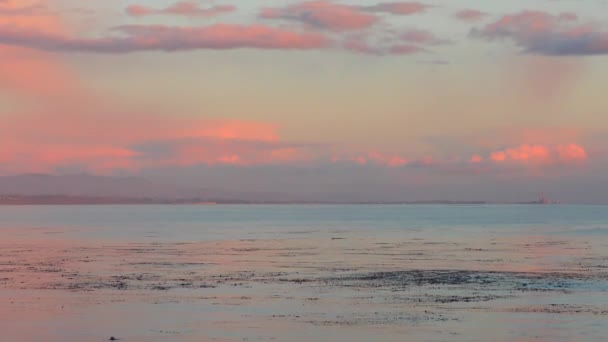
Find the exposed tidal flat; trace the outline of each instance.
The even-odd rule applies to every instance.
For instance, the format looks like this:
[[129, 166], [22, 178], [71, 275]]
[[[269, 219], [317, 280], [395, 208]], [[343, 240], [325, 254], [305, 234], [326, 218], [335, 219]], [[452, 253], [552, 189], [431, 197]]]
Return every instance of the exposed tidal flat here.
[[104, 341], [112, 337], [125, 341], [566, 341], [604, 341], [608, 333], [608, 206], [468, 206], [369, 206], [152, 206], [0, 207], [0, 315], [1, 341]]

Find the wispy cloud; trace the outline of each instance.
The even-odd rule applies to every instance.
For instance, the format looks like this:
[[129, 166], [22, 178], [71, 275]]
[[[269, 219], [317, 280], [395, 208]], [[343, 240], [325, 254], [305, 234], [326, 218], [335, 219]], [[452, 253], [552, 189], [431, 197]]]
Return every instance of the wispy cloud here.
[[399, 35], [400, 40], [405, 42], [418, 44], [423, 45], [432, 45], [446, 43], [446, 41], [438, 38], [431, 32], [426, 30], [419, 30], [411, 29], [403, 32]]
[[130, 16], [140, 17], [154, 15], [173, 15], [189, 17], [210, 17], [232, 12], [236, 11], [236, 6], [230, 5], [216, 5], [204, 8], [197, 2], [193, 1], [179, 1], [172, 5], [165, 8], [156, 8], [140, 5], [131, 5], [127, 7], [126, 11]]
[[395, 15], [411, 15], [423, 12], [431, 6], [422, 3], [414, 2], [395, 2], [379, 3], [375, 5], [368, 6], [350, 5], [337, 3], [326, 0], [318, 0], [298, 3], [281, 8], [264, 8], [260, 14], [260, 17], [266, 19], [276, 19], [299, 22], [319, 29], [323, 29], [335, 31], [349, 31], [366, 29], [372, 27], [382, 19], [375, 13], [387, 13]]
[[467, 9], [458, 12], [454, 15], [457, 19], [468, 22], [476, 22], [486, 17], [488, 14], [484, 12], [477, 10], [471, 9]]
[[277, 125], [262, 122], [235, 120], [209, 120], [178, 118], [156, 115], [130, 114], [84, 114], [76, 115], [50, 113], [46, 114], [25, 114], [5, 115], [0, 132], [5, 142], [0, 148], [0, 165], [22, 172], [48, 172], [57, 168], [77, 165], [91, 172], [104, 173], [119, 169], [137, 170], [147, 167], [226, 163], [247, 165], [251, 164], [296, 161], [306, 157], [305, 151], [313, 146], [283, 143], [279, 134]]
[[4, 44], [31, 48], [47, 51], [84, 52], [95, 53], [129, 53], [141, 51], [180, 51], [206, 49], [224, 49], [247, 48], [270, 49], [315, 49], [327, 47], [330, 43], [330, 39], [320, 33], [308, 32], [300, 32], [260, 25], [215, 24], [210, 26], [196, 27], [184, 27], [153, 25], [131, 25], [118, 27], [113, 30], [123, 34], [101, 38], [74, 38], [69, 36], [36, 30], [9, 26], [0, 26], [0, 43]]
[[519, 146], [495, 151], [490, 154], [489, 160], [498, 163], [505, 163], [510, 162], [534, 165], [547, 165], [561, 163], [571, 163], [588, 161], [589, 155], [587, 150], [581, 145], [572, 143], [563, 145], [551, 146], [537, 144], [533, 145], [526, 144]]
[[260, 17], [264, 19], [276, 19], [300, 22], [313, 27], [335, 31], [342, 31], [359, 30], [371, 27], [380, 19], [374, 15], [365, 12], [363, 8], [359, 6], [339, 4], [324, 0], [320, 0], [293, 4], [283, 8], [266, 8], [261, 11]]
[[422, 13], [433, 6], [418, 2], [385, 2], [383, 3], [379, 3], [375, 5], [364, 7], [367, 10], [375, 12], [389, 13], [395, 15], [412, 15]]
[[572, 13], [565, 13], [554, 15], [539, 11], [524, 11], [519, 13], [505, 16], [481, 29], [472, 30], [472, 36], [489, 40], [506, 39], [511, 39], [527, 53], [557, 56], [567, 56], [596, 55], [608, 53], [608, 31], [604, 31], [598, 25], [581, 23], [576, 14]]

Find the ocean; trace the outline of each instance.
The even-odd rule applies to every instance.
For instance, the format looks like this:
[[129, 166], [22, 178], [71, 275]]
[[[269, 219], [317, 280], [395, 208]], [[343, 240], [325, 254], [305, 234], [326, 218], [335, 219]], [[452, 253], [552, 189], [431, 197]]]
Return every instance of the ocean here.
[[170, 240], [199, 241], [230, 238], [248, 238], [254, 235], [258, 238], [271, 237], [285, 237], [296, 232], [328, 234], [343, 230], [364, 235], [393, 234], [415, 231], [420, 231], [432, 234], [541, 234], [608, 235], [608, 206], [594, 205], [182, 205], [147, 205], [85, 206], [0, 206], [0, 229], [29, 228], [59, 229], [59, 237], [122, 240]]
[[608, 334], [608, 206], [578, 205], [151, 205], [119, 206], [0, 206], [0, 299], [5, 305], [0, 306], [0, 341], [102, 341], [113, 337], [128, 341], [400, 341], [603, 341]]

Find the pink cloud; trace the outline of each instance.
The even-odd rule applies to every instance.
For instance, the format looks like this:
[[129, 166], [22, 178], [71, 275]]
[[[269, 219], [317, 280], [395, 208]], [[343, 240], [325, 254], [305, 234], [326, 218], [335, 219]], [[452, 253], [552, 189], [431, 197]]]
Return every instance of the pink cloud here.
[[199, 3], [192, 1], [180, 1], [166, 8], [158, 9], [140, 5], [132, 5], [127, 7], [126, 11], [129, 15], [137, 17], [153, 15], [176, 15], [192, 17], [209, 17], [232, 12], [236, 10], [236, 7], [231, 5], [218, 5], [207, 8], [202, 8]]
[[569, 162], [584, 161], [589, 158], [588, 153], [585, 148], [579, 145], [575, 144], [570, 144], [568, 145], [561, 145], [557, 147], [558, 156], [560, 161], [565, 162]]
[[424, 48], [416, 45], [408, 44], [398, 44], [390, 46], [378, 46], [370, 45], [364, 37], [351, 37], [344, 42], [343, 47], [347, 50], [363, 54], [380, 56], [387, 55], [405, 55], [418, 53], [427, 51]]
[[108, 173], [116, 169], [127, 169], [133, 171], [138, 170], [133, 161], [139, 153], [127, 148], [91, 143], [87, 145], [61, 144], [37, 144], [25, 141], [15, 141], [4, 145], [0, 150], [0, 171], [17, 173], [22, 172], [34, 172], [38, 173], [51, 172], [57, 167], [68, 165], [81, 165], [91, 172], [98, 173]]
[[353, 162], [360, 165], [367, 165], [372, 164], [377, 166], [392, 167], [390, 168], [400, 167], [410, 164], [409, 160], [403, 157], [395, 155], [384, 154], [379, 152], [370, 152], [370, 153], [350, 155], [336, 155], [332, 157], [332, 163], [347, 162]]
[[496, 162], [503, 162], [507, 160], [507, 154], [503, 151], [495, 151], [497, 152], [492, 152], [491, 156], [490, 154], [490, 159]]
[[546, 146], [538, 145], [523, 145], [518, 148], [507, 149], [506, 153], [511, 160], [527, 162], [545, 162], [549, 161], [551, 157], [551, 153]]
[[260, 17], [266, 19], [277, 19], [301, 22], [302, 23], [313, 27], [335, 31], [350, 31], [366, 29], [372, 26], [378, 22], [381, 18], [369, 12], [377, 12], [388, 13], [398, 15], [411, 15], [423, 12], [431, 6], [416, 2], [403, 2], [381, 3], [370, 6], [364, 6], [340, 4], [325, 0], [317, 0], [293, 4], [283, 8], [266, 8], [261, 11]]
[[468, 10], [463, 10], [456, 13], [455, 16], [458, 19], [469, 22], [473, 22], [478, 21], [482, 19], [487, 16], [487, 14], [483, 12], [476, 10], [470, 9], [466, 9]]
[[[216, 50], [245, 48], [262, 49], [301, 50], [342, 48], [348, 51], [373, 55], [401, 55], [427, 51], [418, 45], [434, 44], [439, 42], [430, 32], [413, 30], [404, 33], [402, 37], [390, 37], [370, 43], [364, 38], [340, 37], [334, 38], [320, 32], [290, 29], [263, 25], [216, 24], [205, 26], [126, 25], [112, 28], [110, 35], [94, 37], [80, 37], [61, 30], [52, 29], [50, 25], [41, 24], [33, 25], [22, 25], [0, 18], [0, 44], [15, 48], [48, 52], [76, 52], [117, 54], [150, 51], [160, 51], [171, 52], [209, 49]], [[310, 26], [335, 31], [357, 31], [365, 36], [370, 31], [360, 31], [370, 27], [380, 20], [369, 7], [339, 4], [323, 0], [300, 3], [282, 8], [271, 8], [263, 10], [260, 16], [269, 19], [279, 19], [300, 21]], [[164, 13], [185, 15], [198, 9], [193, 2], [181, 2], [164, 9], [155, 9], [139, 5], [133, 5], [128, 8], [128, 12], [136, 16]], [[375, 9], [401, 7], [403, 3], [384, 3]], [[38, 82], [42, 84], [60, 84], [57, 82]], [[413, 3], [404, 3], [409, 7]]]
[[352, 51], [358, 53], [372, 55], [381, 55], [385, 53], [381, 48], [370, 45], [367, 41], [366, 37], [362, 35], [356, 35], [347, 38], [343, 44], [343, 47], [347, 50]]
[[226, 164], [240, 164], [241, 162], [241, 157], [237, 155], [232, 155], [230, 156], [226, 156], [219, 158], [219, 162]]
[[389, 159], [387, 165], [391, 167], [398, 167], [403, 166], [408, 164], [408, 160], [401, 157], [393, 157]]
[[[55, 56], [41, 52], [14, 46], [0, 44], [0, 55], [2, 59], [0, 66], [0, 89], [7, 91], [13, 95], [26, 96], [49, 99], [56, 103], [67, 101], [65, 94], [74, 94], [82, 98], [85, 97], [81, 89], [82, 85], [76, 76]], [[62, 19], [55, 13], [39, 10], [44, 7], [38, 3], [27, 4], [22, 1], [6, 1], [0, 3], [0, 27], [18, 27], [24, 30], [48, 32], [55, 34], [62, 34], [67, 31]]]
[[426, 45], [437, 44], [444, 42], [436, 37], [433, 33], [425, 30], [409, 30], [400, 34], [399, 38], [403, 41], [411, 43], [420, 44]]
[[242, 139], [263, 141], [270, 142], [275, 142], [281, 140], [278, 131], [279, 126], [275, 124], [257, 122], [234, 120], [222, 120], [224, 121], [192, 123], [192, 128], [179, 128], [179, 136], [168, 136], [168, 138], [174, 137], [178, 138], [185, 137], [207, 137], [223, 139]]
[[172, 153], [164, 157], [154, 156], [143, 156], [144, 165], [151, 166], [165, 165], [174, 166], [180, 166], [228, 164], [244, 166], [283, 164], [296, 164], [310, 161], [313, 157], [312, 153], [305, 147], [299, 146], [293, 146], [288, 143], [279, 142], [263, 144], [258, 141], [205, 139], [178, 142], [167, 141], [167, 146], [173, 149]]
[[126, 8], [126, 11], [129, 15], [138, 17], [143, 16], [154, 14], [156, 10], [153, 9], [145, 6], [139, 5], [131, 5]]
[[132, 52], [161, 50], [166, 52], [205, 49], [224, 49], [247, 48], [272, 49], [313, 49], [326, 47], [331, 43], [328, 38], [319, 33], [292, 31], [260, 25], [247, 26], [228, 24], [216, 24], [211, 26], [199, 27], [176, 27], [156, 25], [131, 25], [118, 27], [114, 30], [127, 35], [118, 37], [82, 39], [39, 31], [6, 26], [0, 26], [0, 43], [11, 45], [51, 51], [67, 51], [105, 53], [128, 53]]
[[[533, 145], [528, 144], [524, 144], [519, 146], [496, 151], [492, 152], [488, 159], [496, 163], [508, 163], [506, 162], [534, 165], [548, 165], [560, 163], [566, 163], [584, 161], [588, 159], [588, 154], [586, 150], [583, 146], [577, 144], [573, 144], [553, 146], [549, 146], [537, 144]], [[483, 159], [471, 159], [471, 163], [479, 163]]]
[[315, 27], [335, 31], [348, 31], [365, 29], [370, 27], [376, 23], [378, 19], [375, 15], [367, 13], [358, 6], [338, 4], [325, 0], [319, 0], [294, 4], [283, 8], [267, 8], [262, 10], [260, 17], [267, 19], [276, 19], [296, 21]]
[[413, 29], [410, 29], [400, 32], [389, 30], [387, 36], [380, 40], [376, 39], [370, 44], [368, 41], [369, 34], [363, 33], [354, 34], [347, 38], [344, 47], [349, 50], [360, 53], [376, 55], [380, 56], [385, 55], [406, 55], [427, 52], [427, 47], [433, 45], [442, 44], [448, 41], [437, 38], [431, 31]]
[[366, 165], [368, 162], [367, 158], [362, 156], [358, 156], [360, 157], [355, 157], [354, 160], [357, 163], [361, 165]]
[[481, 163], [485, 160], [484, 159], [481, 155], [473, 155], [470, 160], [471, 163], [476, 163], [474, 164]]
[[516, 165], [521, 165], [532, 168], [543, 167], [549, 167], [557, 165], [581, 163], [589, 160], [589, 155], [585, 147], [580, 144], [570, 144], [546, 145], [540, 144], [525, 144], [493, 151], [486, 155], [474, 154], [469, 159], [456, 155], [445, 157], [438, 157], [430, 155], [419, 157], [408, 158], [403, 156], [387, 154], [381, 152], [359, 153], [340, 153], [333, 156], [331, 160], [335, 163], [350, 162], [361, 165], [372, 165], [392, 168], [405, 166], [434, 168], [438, 170], [451, 171], [475, 166], [474, 171], [485, 170], [489, 171], [497, 169], [488, 167], [492, 165], [497, 167], [501, 166], [510, 167]]
[[[8, 114], [4, 116], [0, 134], [3, 138], [3, 143], [0, 147], [0, 172], [51, 172], [57, 168], [75, 165], [91, 172], [102, 173], [116, 169], [138, 170], [145, 167], [226, 163], [227, 157], [238, 156], [238, 164], [265, 164], [281, 162], [296, 162], [307, 157], [306, 146], [295, 146], [281, 142], [279, 126], [270, 123], [235, 120], [207, 120], [137, 114], [72, 114], [68, 111], [43, 114]], [[230, 163], [236, 163], [236, 159], [232, 158]]]

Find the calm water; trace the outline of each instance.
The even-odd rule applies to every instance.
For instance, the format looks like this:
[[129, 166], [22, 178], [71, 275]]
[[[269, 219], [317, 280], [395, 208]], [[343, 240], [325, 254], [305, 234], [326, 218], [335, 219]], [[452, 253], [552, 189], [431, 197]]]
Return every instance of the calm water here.
[[0, 206], [0, 341], [103, 341], [114, 335], [124, 341], [441, 341], [556, 342], [605, 341], [608, 334], [608, 206], [543, 205], [300, 205], [190, 206]]
[[597, 235], [606, 236], [608, 232], [608, 206], [576, 205], [418, 205], [322, 205], [253, 205], [245, 206], [224, 206], [0, 206], [0, 229], [31, 228], [58, 228], [57, 237], [108, 239], [148, 239], [196, 241], [233, 238], [249, 238], [253, 235], [257, 238], [280, 237], [295, 233], [332, 233], [346, 230], [363, 234], [398, 234], [405, 231], [416, 231], [445, 234], [556, 234]]

